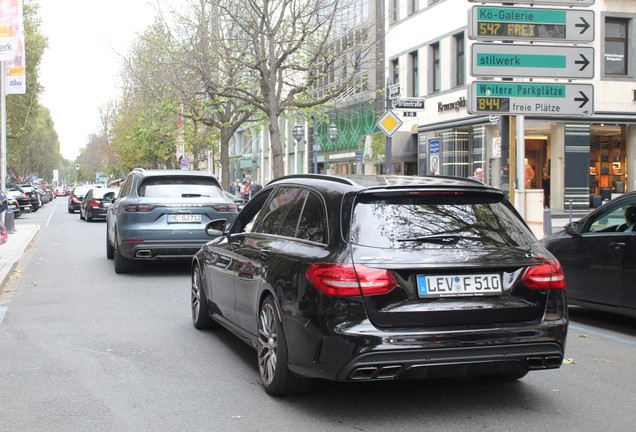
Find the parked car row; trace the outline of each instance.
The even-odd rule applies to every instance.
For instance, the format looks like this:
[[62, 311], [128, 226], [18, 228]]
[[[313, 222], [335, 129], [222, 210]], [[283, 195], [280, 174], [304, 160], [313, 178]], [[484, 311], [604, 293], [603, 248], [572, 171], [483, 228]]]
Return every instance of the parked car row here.
[[[14, 217], [19, 217], [24, 213], [35, 212], [40, 209], [43, 205], [49, 202], [56, 197], [50, 189], [42, 187], [38, 185], [24, 184], [7, 184], [7, 194], [9, 198], [15, 201], [14, 206]], [[11, 201], [8, 205], [12, 205]]]

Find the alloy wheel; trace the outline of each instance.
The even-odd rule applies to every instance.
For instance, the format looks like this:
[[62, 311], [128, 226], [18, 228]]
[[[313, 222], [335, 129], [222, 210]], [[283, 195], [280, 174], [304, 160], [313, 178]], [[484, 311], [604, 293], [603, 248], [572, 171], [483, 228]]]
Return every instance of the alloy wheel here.
[[274, 308], [269, 302], [265, 302], [260, 311], [258, 335], [258, 360], [260, 373], [265, 385], [270, 385], [276, 376], [277, 358], [277, 321]]

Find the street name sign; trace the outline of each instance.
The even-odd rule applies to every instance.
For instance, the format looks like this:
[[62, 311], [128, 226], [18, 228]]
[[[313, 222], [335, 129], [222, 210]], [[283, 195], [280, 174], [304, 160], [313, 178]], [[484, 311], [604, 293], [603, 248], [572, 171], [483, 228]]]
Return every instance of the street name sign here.
[[387, 137], [391, 137], [399, 128], [404, 122], [391, 110], [387, 110], [378, 120], [376, 124], [384, 133]]
[[589, 10], [569, 9], [512, 8], [508, 7], [473, 6], [470, 12], [469, 23], [469, 38], [483, 40], [509, 40], [567, 42], [575, 42], [582, 43], [594, 41], [594, 11]]
[[485, 77], [518, 77], [533, 78], [537, 77], [581, 79], [591, 79], [594, 75], [594, 48], [577, 46], [497, 44], [493, 43], [474, 43], [471, 48], [471, 75]]
[[[594, 0], [511, 0], [488, 0], [488, 2], [495, 3], [509, 3], [513, 2], [516, 4], [543, 5], [573, 6], [580, 6], [585, 7], [590, 6], [594, 4]], [[469, 0], [469, 2], [478, 3], [483, 3], [485, 0]]]
[[399, 98], [394, 102], [393, 109], [417, 110], [425, 110], [425, 98]]
[[471, 95], [469, 109], [470, 114], [496, 114], [558, 116], [584, 115], [588, 116], [593, 114], [594, 100], [594, 88], [592, 84], [552, 83], [507, 82], [493, 81], [476, 81], [471, 84]]

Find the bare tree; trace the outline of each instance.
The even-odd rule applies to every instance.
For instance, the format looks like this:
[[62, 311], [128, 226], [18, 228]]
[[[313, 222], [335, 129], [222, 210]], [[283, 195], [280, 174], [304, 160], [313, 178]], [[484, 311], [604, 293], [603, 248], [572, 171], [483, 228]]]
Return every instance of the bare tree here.
[[374, 45], [373, 32], [368, 31], [375, 26], [369, 19], [363, 20], [354, 19], [358, 13], [355, 0], [247, 0], [239, 2], [232, 0], [206, 0], [219, 5], [220, 53], [224, 61], [232, 65], [230, 69], [239, 72], [237, 80], [212, 90], [221, 96], [241, 100], [262, 112], [267, 122], [273, 159], [274, 178], [284, 174], [283, 154], [281, 140], [280, 117], [287, 111], [314, 107], [327, 103], [357, 85], [363, 63], [372, 58], [369, 54]]

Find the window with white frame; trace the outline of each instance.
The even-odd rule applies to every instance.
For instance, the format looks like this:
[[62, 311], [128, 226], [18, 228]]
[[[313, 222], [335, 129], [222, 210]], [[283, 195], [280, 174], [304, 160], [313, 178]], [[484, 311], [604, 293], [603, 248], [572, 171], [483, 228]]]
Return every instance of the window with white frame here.
[[624, 76], [628, 75], [628, 30], [629, 20], [621, 18], [613, 18], [607, 17], [605, 20], [605, 27], [604, 50], [603, 56], [604, 60], [604, 74], [611, 76]]
[[408, 86], [407, 91], [408, 95], [416, 97], [419, 96], [419, 61], [418, 50], [409, 53], [409, 59], [410, 67], [408, 79]]
[[430, 69], [430, 88], [431, 92], [439, 92], [441, 88], [440, 60], [440, 47], [439, 43], [435, 43], [430, 45]]
[[454, 82], [455, 86], [463, 86], [466, 82], [465, 52], [465, 45], [464, 32], [457, 34], [453, 37], [454, 47]]

